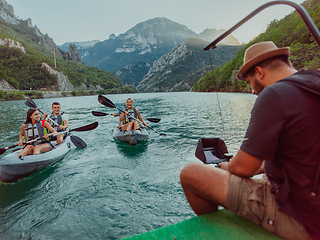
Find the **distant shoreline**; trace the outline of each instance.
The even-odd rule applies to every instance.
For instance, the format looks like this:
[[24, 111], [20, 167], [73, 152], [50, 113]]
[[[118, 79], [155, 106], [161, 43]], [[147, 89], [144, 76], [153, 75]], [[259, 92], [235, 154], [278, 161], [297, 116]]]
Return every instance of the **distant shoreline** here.
[[128, 87], [122, 87], [120, 88], [107, 89], [99, 90], [91, 90], [83, 91], [85, 90], [78, 91], [72, 90], [74, 91], [59, 91], [37, 90], [26, 90], [6, 89], [0, 90], [0, 101], [21, 100], [28, 98], [36, 99], [49, 98], [69, 97], [80, 96], [86, 96], [102, 94], [115, 94], [132, 93], [136, 93], [136, 90], [132, 88]]

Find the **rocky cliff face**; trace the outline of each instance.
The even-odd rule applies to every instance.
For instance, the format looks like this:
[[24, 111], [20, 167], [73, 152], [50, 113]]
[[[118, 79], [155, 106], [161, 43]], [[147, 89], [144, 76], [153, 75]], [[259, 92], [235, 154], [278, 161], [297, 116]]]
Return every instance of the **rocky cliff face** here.
[[[207, 67], [210, 65], [210, 60], [207, 52], [203, 51], [203, 47], [209, 43], [199, 39], [187, 39], [187, 40], [154, 62], [153, 65], [148, 72], [143, 78], [141, 82], [136, 87], [139, 92], [175, 91], [189, 91], [195, 82], [204, 74], [212, 68]], [[234, 46], [220, 45], [211, 53], [213, 67], [221, 66], [232, 59], [243, 46], [238, 45]]]
[[[22, 20], [17, 18], [14, 13], [14, 9], [12, 5], [8, 4], [5, 0], [0, 0], [0, 18], [1, 18], [7, 23], [16, 25], [23, 24], [27, 24], [27, 25], [39, 39], [38, 40], [38, 44], [47, 48], [51, 50], [52, 52], [53, 46], [57, 47], [56, 46], [52, 38], [49, 37], [49, 35], [41, 33], [41, 32], [36, 26], [32, 26], [32, 22], [30, 18], [26, 20]], [[61, 52], [57, 52], [57, 54], [64, 54]]]
[[15, 88], [9, 83], [5, 80], [4, 79], [0, 79], [0, 90], [15, 90]]
[[11, 24], [15, 24], [15, 25], [20, 23], [20, 21], [16, 18], [14, 14], [14, 10], [13, 6], [9, 4], [4, 0], [0, 0], [0, 17], [6, 22]]
[[[161, 57], [156, 61], [153, 64], [153, 65], [148, 72], [144, 77], [140, 83], [138, 84], [137, 89], [138, 91], [153, 92], [158, 91], [160, 90], [158, 86], [161, 81], [163, 81], [167, 79], [167, 75], [171, 73], [171, 70], [164, 71], [165, 69], [174, 64], [179, 60], [183, 60], [186, 56], [188, 53], [187, 45], [183, 42], [181, 45], [175, 48], [170, 52]], [[159, 77], [159, 73], [161, 74]]]
[[1, 39], [0, 37], [0, 45], [6, 46], [8, 47], [12, 47], [19, 48], [22, 52], [26, 53], [26, 52], [24, 48], [19, 42], [15, 41], [12, 39], [7, 38]]
[[71, 59], [72, 60], [79, 63], [82, 63], [82, 61], [79, 53], [76, 46], [74, 45], [76, 44], [70, 44], [69, 47], [69, 52], [68, 52]]

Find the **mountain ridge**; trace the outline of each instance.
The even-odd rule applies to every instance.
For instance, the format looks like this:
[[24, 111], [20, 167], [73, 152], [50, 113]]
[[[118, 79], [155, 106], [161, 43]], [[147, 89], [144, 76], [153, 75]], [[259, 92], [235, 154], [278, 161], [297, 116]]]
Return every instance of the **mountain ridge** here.
[[[118, 35], [111, 34], [109, 38], [85, 49], [78, 49], [82, 59], [88, 66], [95, 66], [115, 73], [121, 79], [123, 83], [135, 86], [141, 81], [143, 76], [147, 73], [154, 61], [155, 61], [189, 38], [201, 38], [213, 40], [226, 30], [206, 29], [203, 33], [197, 34], [186, 26], [163, 17], [159, 17], [140, 22], [125, 32]], [[238, 40], [231, 35], [226, 38], [225, 43], [239, 45]]]

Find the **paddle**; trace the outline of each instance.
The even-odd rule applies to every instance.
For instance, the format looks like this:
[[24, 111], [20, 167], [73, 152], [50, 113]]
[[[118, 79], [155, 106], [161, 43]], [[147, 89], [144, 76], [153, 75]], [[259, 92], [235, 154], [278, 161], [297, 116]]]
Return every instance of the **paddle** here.
[[[87, 131], [95, 129], [98, 125], [98, 122], [94, 122], [94, 123], [80, 127], [68, 130], [68, 131], [56, 133], [57, 134], [52, 133], [48, 135], [51, 136], [55, 136], [67, 133], [74, 131], [78, 131], [79, 132], [83, 131]], [[80, 138], [76, 136], [72, 136], [72, 135], [70, 136], [72, 141], [75, 145], [76, 147], [80, 148], [84, 148], [87, 146], [85, 142]], [[16, 144], [11, 146], [3, 148], [0, 149], [0, 155], [4, 153], [7, 149], [10, 149], [18, 146], [20, 145]], [[45, 138], [39, 138], [23, 143], [25, 145], [32, 143], [39, 140], [43, 139]]]
[[92, 111], [92, 114], [95, 116], [106, 116], [110, 114], [96, 111]]
[[[25, 100], [25, 105], [26, 105], [31, 108], [35, 108], [36, 109], [43, 114], [45, 113], [43, 112], [38, 108], [37, 107], [37, 106], [34, 101], [30, 98], [27, 98], [26, 102]], [[59, 125], [50, 118], [49, 117], [48, 115], [47, 117], [54, 125], [58, 127]]]
[[[71, 140], [76, 147], [79, 148], [85, 148], [87, 145], [81, 138], [76, 136], [70, 135]], [[30, 98], [27, 98], [26, 102], [25, 100], [25, 105], [26, 105], [31, 108], [35, 108], [36, 109], [43, 114], [44, 114], [37, 106], [35, 102]], [[48, 116], [47, 117], [54, 125], [58, 127], [59, 125]], [[63, 131], [64, 134], [67, 131]]]
[[[111, 108], [115, 108], [119, 110], [120, 111], [125, 113], [124, 111], [114, 105], [113, 102], [112, 102], [107, 98], [101, 95], [98, 96], [98, 101], [102, 104], [106, 106]], [[162, 133], [160, 133], [149, 126], [143, 125], [145, 126], [162, 136], [166, 136], [166, 134]], [[137, 121], [138, 121], [137, 119], [131, 116], [129, 117], [133, 119]]]
[[[106, 116], [111, 114], [96, 111], [92, 111], [92, 114], [95, 116]], [[157, 122], [161, 121], [161, 119], [155, 118], [146, 118], [147, 120], [154, 123], [159, 123]]]

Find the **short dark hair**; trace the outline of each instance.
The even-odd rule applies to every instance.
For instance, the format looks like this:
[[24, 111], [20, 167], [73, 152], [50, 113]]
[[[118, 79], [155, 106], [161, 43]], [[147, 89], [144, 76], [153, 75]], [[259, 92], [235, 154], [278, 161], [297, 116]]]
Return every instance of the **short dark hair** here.
[[253, 67], [249, 69], [246, 73], [244, 77], [251, 76], [252, 78], [255, 74], [255, 67], [258, 66], [265, 68], [269, 70], [274, 70], [280, 67], [282, 65], [278, 62], [282, 62], [288, 65], [289, 66], [291, 66], [291, 64], [287, 56], [283, 55], [279, 55], [281, 56], [275, 56], [277, 57], [270, 58], [261, 62], [257, 64]]
[[61, 104], [57, 102], [53, 102], [52, 105], [52, 106], [55, 105], [59, 105]]

